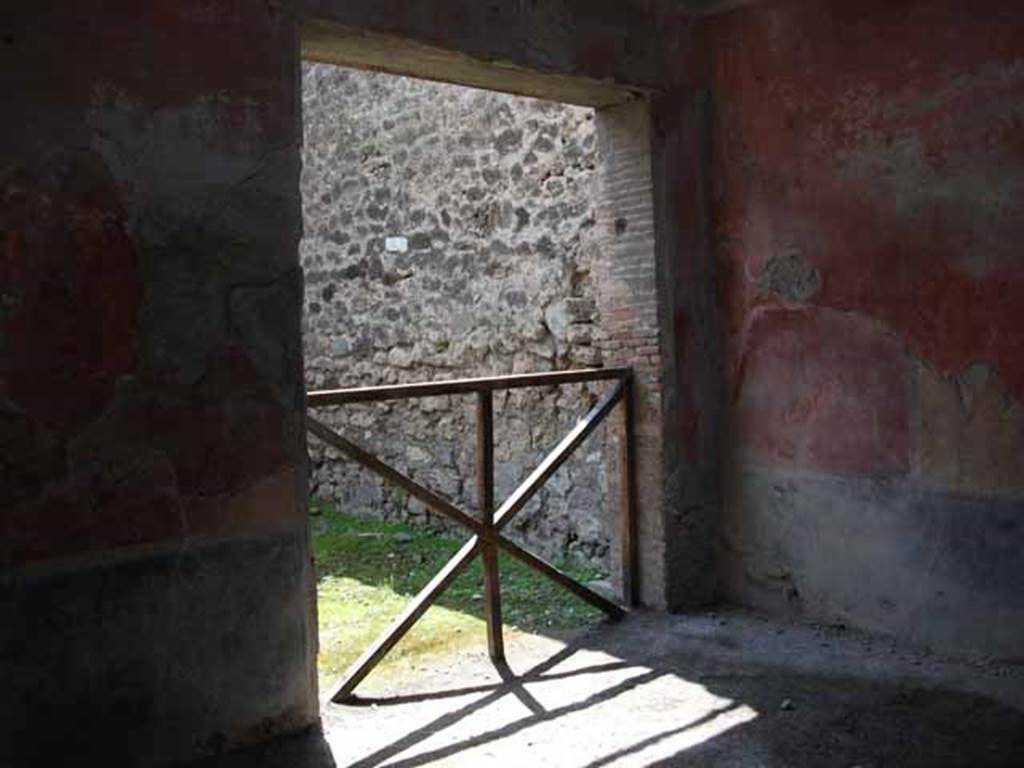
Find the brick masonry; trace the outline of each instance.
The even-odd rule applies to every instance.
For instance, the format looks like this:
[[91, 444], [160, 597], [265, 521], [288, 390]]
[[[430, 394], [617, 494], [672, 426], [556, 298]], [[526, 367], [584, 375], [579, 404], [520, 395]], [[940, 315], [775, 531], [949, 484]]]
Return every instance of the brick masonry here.
[[[644, 101], [598, 110], [597, 121], [602, 162], [601, 189], [597, 231], [601, 246], [599, 303], [606, 333], [601, 349], [605, 360], [610, 365], [634, 368], [636, 409], [635, 417], [638, 548], [641, 553], [640, 596], [648, 605], [665, 605], [663, 570], [665, 551], [663, 518], [662, 403], [661, 342], [657, 271], [654, 256], [655, 224], [654, 220], [648, 106]], [[621, 575], [621, 543], [624, 536], [615, 536], [615, 575]], [[619, 431], [614, 431], [609, 447], [609, 462], [618, 452]], [[619, 473], [610, 476], [611, 496], [621, 493]]]

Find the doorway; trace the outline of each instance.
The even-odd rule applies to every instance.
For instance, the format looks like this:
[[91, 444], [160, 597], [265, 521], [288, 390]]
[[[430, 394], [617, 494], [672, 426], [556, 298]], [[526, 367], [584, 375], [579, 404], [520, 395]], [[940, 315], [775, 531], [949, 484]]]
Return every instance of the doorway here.
[[[558, 83], [527, 73], [461, 71], [443, 78], [594, 103], [600, 110], [415, 80], [374, 73], [320, 65], [306, 65], [307, 88], [303, 106], [308, 147], [303, 189], [307, 214], [302, 256], [306, 272], [307, 377], [312, 388], [422, 381], [472, 373], [499, 373], [600, 365], [637, 365], [646, 421], [640, 450], [658, 453], [660, 366], [646, 103], [634, 94], [560, 78]], [[472, 440], [464, 440], [473, 405], [439, 397], [412, 410], [381, 403], [344, 415], [346, 429], [392, 453], [398, 466], [411, 466], [453, 496], [471, 497]], [[560, 509], [560, 515], [524, 517], [520, 535], [605, 566], [616, 590], [622, 568], [622, 542], [594, 509], [621, 495], [613, 467], [620, 448], [614, 436], [594, 449], [538, 509]], [[581, 387], [579, 392], [504, 395], [499, 410], [509, 417], [496, 431], [513, 436], [507, 454], [496, 456], [508, 489], [597, 396], [596, 388]], [[439, 523], [421, 503], [390, 492], [360, 470], [314, 450], [314, 494], [383, 513], [390, 521]], [[362, 67], [382, 65], [364, 38], [330, 40], [312, 33], [303, 43], [307, 58]], [[389, 68], [438, 77], [435, 52], [426, 63], [415, 44], [386, 41], [404, 52], [386, 59]], [[360, 128], [320, 119], [339, 92], [348, 99], [343, 113], [366, 120]], [[354, 170], [339, 180], [321, 171], [340, 160]], [[392, 442], [388, 424], [413, 438]], [[326, 149], [309, 157], [311, 133]], [[647, 508], [657, 507], [656, 489], [647, 488]], [[534, 275], [515, 268], [530, 260], [538, 266]], [[641, 535], [656, 535], [656, 513]], [[573, 508], [589, 514], [589, 520], [574, 519]]]

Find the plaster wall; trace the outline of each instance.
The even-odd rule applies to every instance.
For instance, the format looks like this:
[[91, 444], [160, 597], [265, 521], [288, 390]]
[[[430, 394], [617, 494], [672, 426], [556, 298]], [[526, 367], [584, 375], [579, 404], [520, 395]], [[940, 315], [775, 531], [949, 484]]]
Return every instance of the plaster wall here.
[[1013, 3], [844, 3], [771, 3], [708, 20], [713, 102], [713, 233], [725, 334], [731, 440], [721, 555], [724, 593], [732, 599], [778, 612], [878, 629], [945, 649], [1020, 658], [1024, 652], [1024, 598], [1019, 588], [1024, 561], [1024, 264], [1019, 244], [1024, 234], [1024, 35], [1024, 13]]
[[[0, 598], [5, 616], [0, 631], [0, 762], [18, 764], [85, 762], [159, 766], [304, 727], [317, 721], [313, 585], [305, 515], [307, 496], [301, 341], [299, 29], [309, 20], [307, 4], [230, 2], [42, 2], [4, 9], [0, 75], [8, 118], [0, 128], [0, 237]], [[465, 16], [424, 15], [425, 4], [375, 2], [311, 4], [321, 19], [414, 38], [486, 61], [500, 60], [547, 73], [652, 83], [657, 72], [642, 17], [625, 17], [617, 4], [462, 4]]]
[[178, 2], [18, 3], [4, 8], [0, 66], [6, 118], [0, 128], [0, 689], [0, 765], [161, 764], [307, 726], [318, 719], [312, 572], [306, 526], [306, 479], [300, 327], [298, 46], [293, 21], [266, 4]]
[[[652, 296], [664, 321], [659, 339], [666, 470], [651, 481], [667, 501], [654, 513], [663, 533], [656, 593], [675, 608], [714, 596], [714, 542], [723, 531], [718, 574], [728, 597], [771, 610], [873, 627], [949, 649], [1021, 658], [1021, 626], [1021, 318], [1021, 12], [1014, 3], [765, 3], [693, 24], [656, 3], [486, 2], [127, 3], [118, 2], [19, 4], [5, 11], [0, 76], [12, 119], [0, 125], [3, 255], [0, 259], [1, 587], [6, 620], [0, 627], [0, 761], [52, 763], [103, 758], [124, 764], [168, 762], [314, 721], [312, 589], [306, 533], [298, 258], [298, 26], [312, 13], [339, 24], [410, 37], [486, 60], [653, 89], [651, 129], [659, 269]], [[728, 447], [726, 483], [719, 484], [718, 445]]]

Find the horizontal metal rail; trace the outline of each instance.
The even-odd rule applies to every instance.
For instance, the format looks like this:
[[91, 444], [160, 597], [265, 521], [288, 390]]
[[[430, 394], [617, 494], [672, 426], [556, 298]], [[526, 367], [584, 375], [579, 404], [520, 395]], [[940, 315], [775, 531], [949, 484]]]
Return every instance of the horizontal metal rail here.
[[[387, 629], [346, 672], [330, 693], [331, 701], [344, 701], [478, 554], [484, 559], [485, 600], [484, 604], [490, 656], [497, 662], [504, 661], [497, 549], [501, 549], [616, 619], [625, 614], [622, 608], [506, 538], [501, 531], [619, 403], [623, 403], [623, 438], [620, 444], [623, 490], [619, 532], [622, 542], [622, 581], [627, 605], [637, 604], [635, 495], [633, 491], [632, 406], [632, 371], [614, 368], [503, 376], [308, 393], [308, 402], [311, 407], [456, 394], [477, 394], [477, 457], [479, 520], [457, 507], [454, 503], [415, 481], [310, 415], [306, 415], [309, 432], [357, 463], [399, 487], [436, 512], [466, 527], [475, 534], [419, 593]], [[491, 395], [494, 390], [588, 382], [615, 379], [615, 386], [601, 398], [498, 509], [494, 510], [493, 435], [493, 405]]]
[[437, 396], [471, 394], [479, 392], [543, 386], [555, 386], [567, 384], [626, 379], [631, 373], [629, 368], [592, 368], [567, 371], [504, 375], [487, 377], [377, 386], [372, 387], [313, 391], [307, 393], [307, 406], [314, 407]]

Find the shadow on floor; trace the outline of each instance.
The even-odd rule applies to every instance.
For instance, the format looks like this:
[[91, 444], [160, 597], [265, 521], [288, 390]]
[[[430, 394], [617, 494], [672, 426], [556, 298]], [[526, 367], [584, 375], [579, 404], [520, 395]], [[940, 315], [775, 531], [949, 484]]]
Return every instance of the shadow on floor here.
[[[641, 615], [588, 633], [569, 644], [534, 636], [508, 649], [513, 667], [494, 668], [485, 655], [463, 656], [425, 672], [422, 679], [401, 681], [401, 688], [380, 690], [343, 706], [330, 706], [324, 713], [325, 733], [275, 743], [262, 755], [252, 752], [203, 766], [332, 767], [497, 765], [570, 768], [602, 768], [606, 766], [748, 766], [762, 768], [813, 766], [879, 768], [883, 766], [1000, 768], [1024, 765], [1024, 712], [985, 693], [954, 690], [940, 682], [951, 671], [922, 658], [899, 659], [883, 648], [865, 646], [863, 639], [827, 639], [799, 628], [780, 629], [765, 622], [717, 619], [699, 620]], [[994, 679], [1000, 691], [1014, 690], [1017, 680]]]
[[189, 768], [337, 768], [338, 764], [333, 757], [332, 751], [321, 730], [317, 728], [293, 735], [277, 738], [267, 743], [209, 758], [200, 762], [189, 764]]
[[374, 723], [381, 739], [359, 744], [329, 736], [339, 765], [388, 766], [460, 765], [473, 759], [510, 764], [599, 767], [615, 765], [788, 766], [990, 766], [994, 768], [1024, 765], [1024, 713], [985, 695], [955, 690], [936, 682], [943, 672], [929, 676], [928, 659], [889, 660], [889, 648], [866, 648], [861, 640], [828, 639], [799, 628], [784, 630], [760, 621], [692, 621], [675, 617], [639, 616], [617, 625], [607, 625], [551, 652], [551, 643], [511, 649], [523, 670], [517, 675], [506, 667], [498, 670], [501, 679], [477, 686], [456, 683], [479, 676], [487, 660], [459, 661], [451, 685], [432, 680], [415, 690], [362, 699], [339, 709], [339, 717]]

